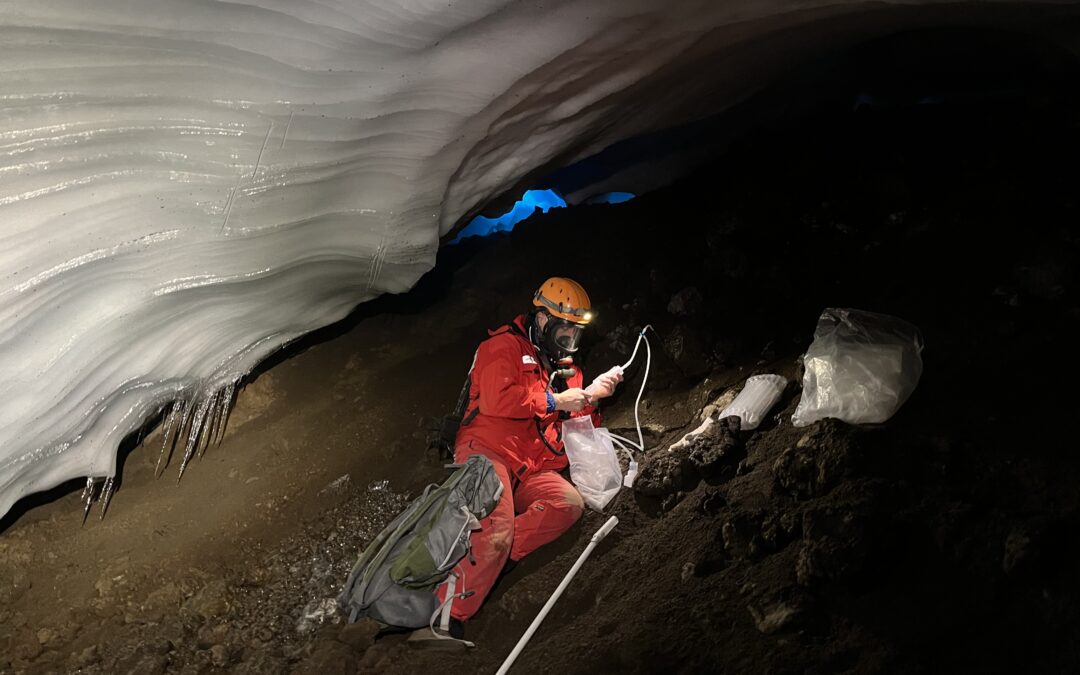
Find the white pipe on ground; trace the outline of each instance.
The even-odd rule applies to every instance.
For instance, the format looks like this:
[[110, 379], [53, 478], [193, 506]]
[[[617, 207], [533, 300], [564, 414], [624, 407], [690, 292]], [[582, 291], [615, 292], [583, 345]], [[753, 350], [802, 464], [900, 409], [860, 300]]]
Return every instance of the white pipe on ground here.
[[555, 603], [567, 587], [597, 544], [618, 524], [618, 517], [612, 516], [605, 523], [593, 536], [588, 544], [573, 566], [548, 600], [497, 672], [497, 675], [505, 675], [523, 649], [527, 644]]

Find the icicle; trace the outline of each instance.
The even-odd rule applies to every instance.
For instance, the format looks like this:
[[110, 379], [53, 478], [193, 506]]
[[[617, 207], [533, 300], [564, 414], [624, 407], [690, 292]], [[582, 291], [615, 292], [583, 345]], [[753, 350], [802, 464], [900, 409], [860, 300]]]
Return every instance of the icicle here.
[[84, 502], [84, 514], [83, 523], [85, 523], [87, 517], [93, 501], [93, 495], [95, 482], [94, 478], [88, 476], [86, 485], [82, 494], [81, 498]]
[[239, 380], [231, 380], [224, 388], [224, 393], [221, 404], [222, 405], [221, 416], [216, 434], [215, 444], [220, 445], [225, 435], [225, 430], [235, 402], [236, 388]]
[[195, 406], [193, 400], [184, 399], [181, 403], [182, 407], [180, 420], [173, 436], [170, 454], [170, 458], [177, 445], [184, 434], [184, 430], [188, 428], [188, 422]]
[[171, 403], [170, 410], [165, 422], [163, 434], [163, 442], [155, 470], [155, 477], [160, 476], [161, 465], [165, 455], [165, 449], [169, 446], [169, 442], [178, 413], [183, 404], [183, 401], [175, 401]]
[[214, 424], [211, 428], [208, 434], [207, 445], [213, 444], [217, 444], [222, 432], [222, 428], [224, 425], [228, 402], [226, 396], [227, 394], [225, 386], [218, 391], [218, 396], [215, 403], [214, 416]]
[[209, 420], [208, 415], [213, 400], [213, 396], [206, 396], [197, 407], [189, 431], [188, 446], [191, 450], [197, 448], [200, 440], [205, 431], [206, 425]]
[[198, 405], [189, 430], [184, 456], [180, 468], [178, 480], [182, 479], [183, 474], [190, 459], [196, 450], [204, 425], [211, 399], [211, 397], [206, 397]]
[[176, 443], [183, 434], [186, 428], [194, 406], [191, 400], [185, 399], [180, 402], [181, 408], [181, 416], [173, 438], [173, 446], [175, 447]]
[[114, 490], [115, 480], [115, 476], [106, 477], [102, 490], [102, 495], [100, 498], [102, 505], [100, 519], [104, 518], [106, 512]]
[[222, 390], [217, 390], [211, 396], [208, 411], [208, 415], [204, 431], [199, 439], [201, 447], [199, 451], [200, 458], [204, 455], [215, 433], [219, 420], [219, 400]]

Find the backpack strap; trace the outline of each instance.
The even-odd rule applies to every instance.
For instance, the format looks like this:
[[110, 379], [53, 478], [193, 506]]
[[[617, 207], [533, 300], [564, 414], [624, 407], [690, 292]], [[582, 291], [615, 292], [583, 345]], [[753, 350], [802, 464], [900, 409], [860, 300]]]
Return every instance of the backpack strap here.
[[453, 414], [457, 418], [461, 420], [459, 427], [467, 426], [476, 416], [479, 412], [479, 405], [467, 418], [465, 415], [470, 402], [471, 380], [471, 376], [476, 364], [478, 350], [474, 353], [474, 357], [469, 369], [455, 408]]
[[[471, 376], [476, 364], [478, 351], [474, 354], [474, 358], [461, 392], [453, 415], [461, 420], [460, 427], [464, 427], [471, 423], [479, 413], [479, 405], [466, 417], [465, 414], [470, 402], [469, 395], [471, 388]], [[510, 322], [491, 332], [491, 337], [509, 332], [523, 339], [532, 346], [532, 342], [526, 333], [514, 322]], [[557, 449], [548, 442], [544, 434], [539, 418], [535, 422], [537, 434], [546, 449], [557, 456], [562, 456], [566, 453]], [[542, 365], [550, 372], [549, 362], [545, 356], [537, 350]]]
[[456, 589], [457, 574], [452, 571], [447, 577], [445, 597], [450, 602], [444, 602], [441, 609], [439, 626], [442, 633], [449, 633], [450, 627], [450, 617], [452, 602], [454, 598]]
[[[455, 417], [461, 420], [460, 427], [464, 427], [471, 423], [479, 413], [479, 405], [466, 417], [466, 412], [470, 402], [469, 396], [471, 389], [471, 376], [476, 364], [478, 354], [478, 350], [474, 353], [474, 357], [453, 413]], [[490, 332], [491, 337], [509, 332], [528, 340], [524, 332], [512, 321]]]

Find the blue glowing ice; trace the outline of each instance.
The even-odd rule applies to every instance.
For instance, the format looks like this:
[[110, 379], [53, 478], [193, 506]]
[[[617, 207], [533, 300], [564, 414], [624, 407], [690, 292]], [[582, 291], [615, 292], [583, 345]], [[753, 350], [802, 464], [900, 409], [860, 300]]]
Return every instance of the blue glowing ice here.
[[627, 192], [608, 192], [592, 196], [587, 199], [585, 203], [590, 204], [620, 204], [632, 200], [637, 196], [633, 193]]
[[541, 209], [543, 213], [547, 213], [551, 208], [563, 208], [567, 206], [566, 202], [554, 190], [527, 190], [520, 200], [516, 202], [511, 210], [495, 219], [477, 215], [449, 244], [455, 244], [468, 237], [489, 235], [498, 232], [507, 232], [512, 230], [516, 224], [533, 215], [537, 208]]

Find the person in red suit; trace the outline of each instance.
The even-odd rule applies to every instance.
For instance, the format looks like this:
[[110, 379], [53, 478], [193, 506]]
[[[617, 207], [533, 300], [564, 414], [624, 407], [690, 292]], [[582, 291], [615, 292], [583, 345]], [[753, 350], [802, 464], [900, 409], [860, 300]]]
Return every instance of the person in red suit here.
[[[504, 487], [500, 503], [471, 536], [471, 552], [450, 573], [454, 597], [450, 604], [451, 634], [459, 638], [464, 625], [480, 608], [501, 573], [543, 545], [555, 540], [580, 518], [585, 505], [575, 487], [559, 474], [568, 466], [561, 439], [562, 420], [591, 414], [599, 427], [598, 400], [611, 395], [622, 378], [621, 371], [606, 372], [584, 389], [582, 370], [571, 360], [593, 315], [590, 299], [581, 285], [571, 279], [555, 277], [545, 281], [533, 296], [533, 309], [494, 331], [479, 345], [470, 374], [469, 402], [455, 441], [455, 462], [464, 462], [469, 456], [479, 454], [490, 458]], [[445, 599], [448, 584], [439, 587], [440, 602]]]

